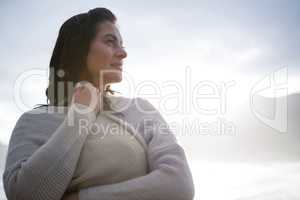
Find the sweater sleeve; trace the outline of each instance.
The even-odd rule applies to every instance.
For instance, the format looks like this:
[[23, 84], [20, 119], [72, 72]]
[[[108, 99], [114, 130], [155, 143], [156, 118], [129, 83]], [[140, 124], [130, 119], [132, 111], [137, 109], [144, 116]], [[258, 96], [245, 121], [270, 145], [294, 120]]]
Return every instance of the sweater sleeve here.
[[[9, 144], [5, 169], [3, 176], [3, 182], [6, 195], [9, 200], [60, 200], [65, 192], [74, 172], [80, 153], [82, 147], [88, 133], [87, 128], [79, 129], [82, 124], [78, 123], [85, 123], [89, 126], [96, 118], [95, 112], [85, 112], [86, 105], [77, 104], [73, 104], [70, 108], [66, 116], [60, 124], [54, 123], [55, 119], [50, 117], [48, 113], [38, 113], [33, 111], [25, 113], [20, 117], [12, 133]], [[51, 135], [47, 141], [43, 142], [42, 138], [45, 138], [45, 134]]]
[[138, 97], [140, 103], [139, 105], [142, 115], [137, 117], [143, 119], [141, 120], [137, 129], [139, 133], [141, 133], [148, 145], [148, 149], [147, 153], [149, 165], [149, 172], [147, 175], [115, 184], [86, 188], [79, 191], [79, 200], [164, 200], [168, 199], [177, 200], [192, 200], [194, 197], [194, 186], [191, 174], [183, 148], [178, 144], [174, 135], [168, 127], [166, 122], [161, 115], [148, 101]]

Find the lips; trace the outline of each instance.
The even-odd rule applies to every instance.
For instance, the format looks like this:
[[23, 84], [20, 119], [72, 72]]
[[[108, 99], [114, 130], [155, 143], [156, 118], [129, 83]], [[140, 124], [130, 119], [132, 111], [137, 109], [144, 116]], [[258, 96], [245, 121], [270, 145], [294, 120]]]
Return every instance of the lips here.
[[116, 69], [122, 70], [122, 63], [115, 63], [111, 64], [112, 67]]

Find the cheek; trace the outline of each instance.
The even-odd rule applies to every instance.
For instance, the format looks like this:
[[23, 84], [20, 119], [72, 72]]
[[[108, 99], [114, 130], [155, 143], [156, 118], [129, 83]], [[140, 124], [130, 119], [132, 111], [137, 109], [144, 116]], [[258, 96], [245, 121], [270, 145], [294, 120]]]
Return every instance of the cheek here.
[[87, 65], [88, 69], [93, 71], [103, 69], [108, 65], [111, 63], [113, 54], [112, 50], [108, 47], [100, 43], [96, 43], [92, 45], [89, 51], [87, 59]]

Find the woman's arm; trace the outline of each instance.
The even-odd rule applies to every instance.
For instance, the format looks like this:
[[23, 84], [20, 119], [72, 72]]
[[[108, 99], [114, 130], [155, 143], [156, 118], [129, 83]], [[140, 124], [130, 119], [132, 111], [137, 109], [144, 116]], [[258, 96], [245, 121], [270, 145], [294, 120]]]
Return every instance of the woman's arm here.
[[[81, 118], [90, 123], [95, 120], [96, 114], [92, 112], [85, 114], [80, 114], [83, 112], [78, 112], [71, 106], [67, 116], [59, 127], [53, 118], [50, 119], [48, 113], [38, 113], [34, 110], [30, 112], [23, 114], [18, 121], [14, 129], [10, 140], [5, 169], [3, 176], [3, 180], [5, 192], [9, 200], [60, 200], [64, 193], [73, 175], [80, 153], [83, 144], [88, 133], [83, 129], [79, 129], [79, 123], [82, 123]], [[43, 144], [43, 138], [50, 137], [46, 135], [51, 135], [49, 140]], [[86, 108], [84, 105], [76, 104], [78, 109]], [[73, 126], [69, 124], [70, 120], [74, 120]]]
[[[194, 186], [191, 173], [186, 158], [185, 153], [181, 146], [177, 143], [176, 139], [168, 127], [167, 124], [158, 111], [146, 100], [139, 98], [139, 107], [143, 109], [141, 116], [142, 119], [139, 124], [138, 130], [144, 137], [148, 145], [148, 158], [150, 173], [144, 176], [119, 183], [110, 185], [98, 186], [83, 189], [79, 191], [79, 200], [164, 200], [168, 199], [177, 200], [192, 200], [194, 196]], [[155, 112], [148, 114], [150, 109]]]

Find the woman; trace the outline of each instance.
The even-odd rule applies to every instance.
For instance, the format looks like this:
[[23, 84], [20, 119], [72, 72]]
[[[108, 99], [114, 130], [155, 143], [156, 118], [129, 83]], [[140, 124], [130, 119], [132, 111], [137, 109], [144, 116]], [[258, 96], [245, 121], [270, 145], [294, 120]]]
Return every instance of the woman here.
[[[167, 128], [167, 124], [160, 114], [147, 100], [140, 98], [131, 99], [113, 95], [114, 91], [110, 90], [110, 84], [122, 81], [122, 61], [127, 55], [122, 45], [122, 39], [116, 24], [116, 18], [112, 12], [104, 8], [96, 8], [87, 12], [72, 17], [63, 24], [60, 30], [50, 62], [50, 81], [46, 94], [49, 101], [49, 105], [39, 107], [23, 114], [18, 121], [10, 139], [3, 181], [6, 194], [9, 200], [57, 200], [61, 199], [68, 200], [76, 199], [85, 200], [149, 200], [158, 199], [189, 200], [194, 198], [194, 186], [183, 148], [178, 144], [172, 132]], [[102, 129], [98, 127], [113, 125], [118, 128], [115, 135], [110, 129]]]

